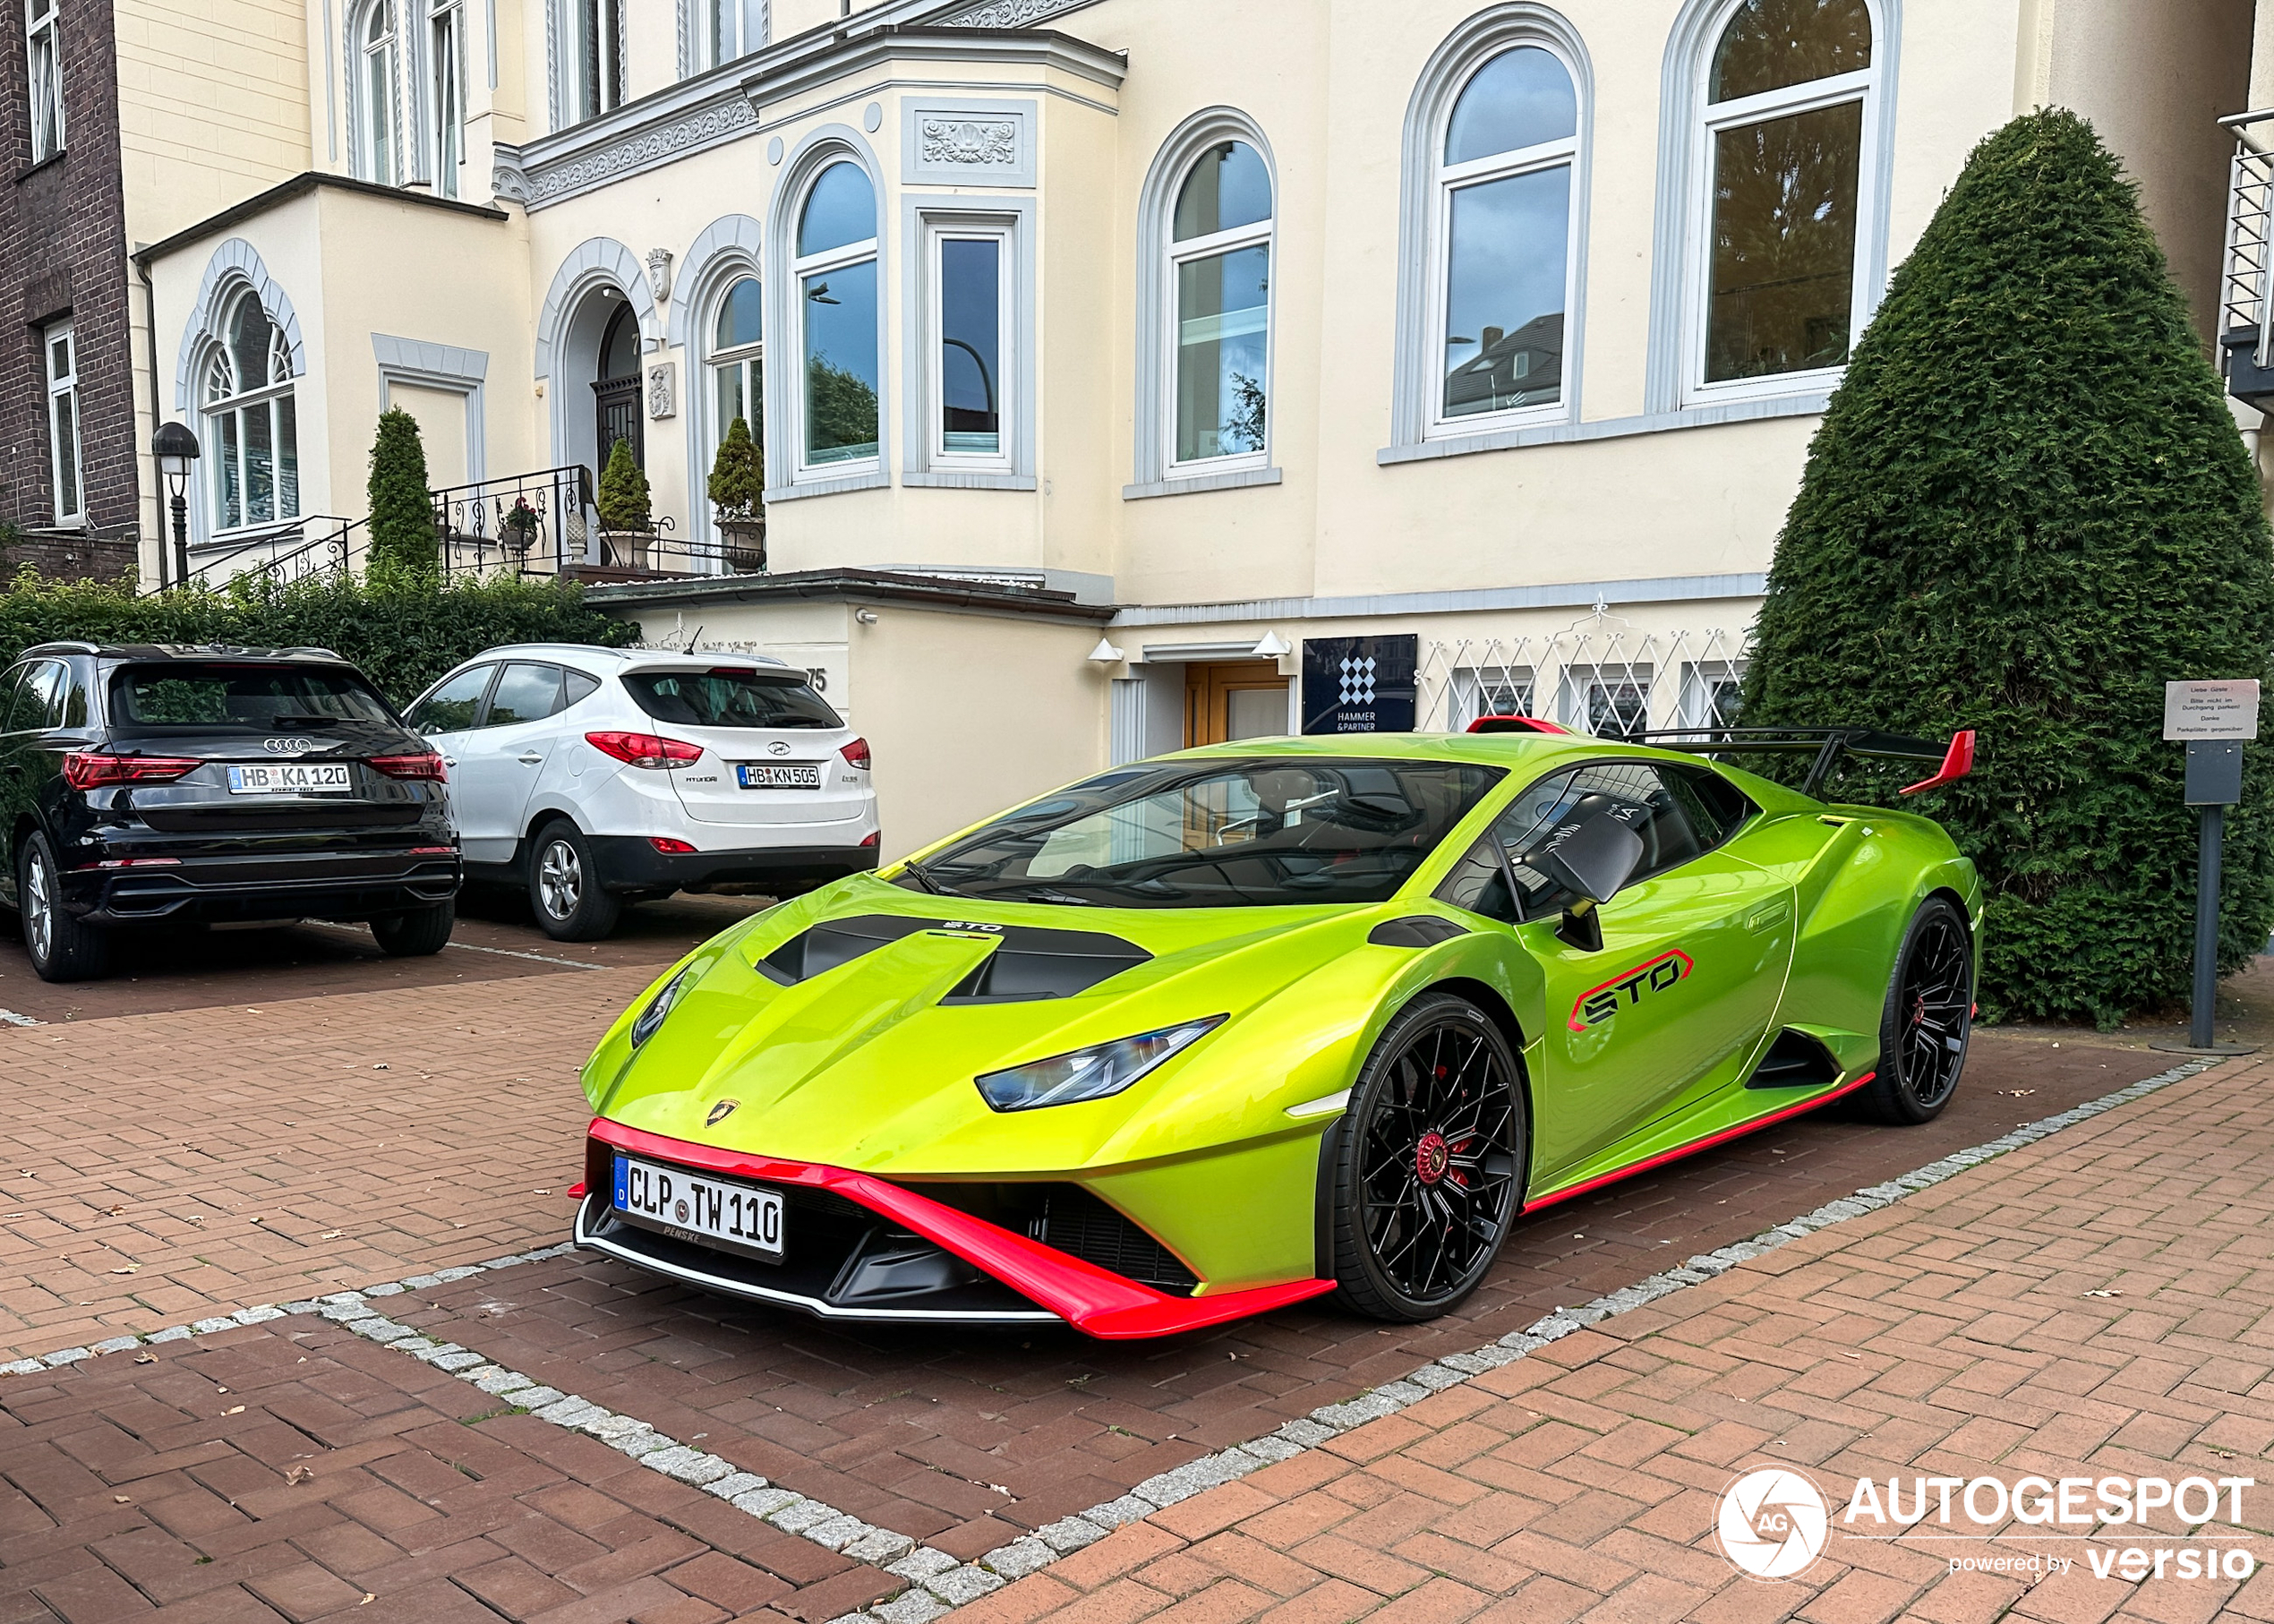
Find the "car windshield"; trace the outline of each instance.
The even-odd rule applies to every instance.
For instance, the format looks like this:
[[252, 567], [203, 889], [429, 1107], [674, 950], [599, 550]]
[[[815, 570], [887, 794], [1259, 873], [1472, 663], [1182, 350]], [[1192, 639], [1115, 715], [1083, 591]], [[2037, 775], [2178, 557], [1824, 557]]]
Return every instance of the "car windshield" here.
[[897, 882], [914, 888], [979, 898], [1119, 907], [1185, 908], [1377, 902], [1390, 898], [1501, 774], [1499, 768], [1470, 764], [1350, 758], [1270, 756], [1153, 762], [1110, 772], [1004, 816], [924, 860]]
[[688, 726], [762, 729], [835, 729], [844, 725], [839, 716], [806, 682], [789, 671], [777, 675], [740, 668], [626, 672], [621, 680], [637, 705], [649, 716], [660, 722]]
[[350, 722], [393, 724], [397, 719], [379, 695], [355, 671], [339, 669], [276, 664], [175, 663], [124, 667], [112, 679], [113, 716], [120, 725], [250, 731]]

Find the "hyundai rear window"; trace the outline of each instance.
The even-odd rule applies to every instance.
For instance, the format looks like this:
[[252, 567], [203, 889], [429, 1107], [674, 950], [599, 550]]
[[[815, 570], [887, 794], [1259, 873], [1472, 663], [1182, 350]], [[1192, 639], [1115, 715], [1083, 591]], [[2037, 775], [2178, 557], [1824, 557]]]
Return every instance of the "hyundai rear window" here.
[[393, 724], [397, 720], [383, 700], [358, 674], [343, 670], [253, 664], [171, 664], [124, 667], [112, 678], [112, 714], [117, 724], [128, 726], [257, 731], [351, 722]]
[[908, 869], [898, 883], [939, 894], [1091, 906], [1176, 908], [1379, 902], [1392, 896], [1500, 777], [1502, 770], [1480, 765], [1360, 758], [1272, 756], [1171, 761], [1116, 770], [1005, 815]]
[[836, 729], [844, 725], [839, 716], [808, 685], [786, 672], [780, 676], [742, 669], [716, 669], [709, 671], [635, 671], [624, 674], [621, 682], [645, 714], [658, 722], [687, 726], [762, 729]]

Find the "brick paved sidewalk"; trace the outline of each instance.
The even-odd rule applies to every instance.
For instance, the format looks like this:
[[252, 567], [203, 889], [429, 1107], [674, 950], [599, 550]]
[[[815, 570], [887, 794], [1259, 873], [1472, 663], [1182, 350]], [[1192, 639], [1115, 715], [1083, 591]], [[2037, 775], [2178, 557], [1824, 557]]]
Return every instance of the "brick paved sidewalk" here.
[[0, 1620], [98, 1624], [264, 1624], [342, 1617], [362, 1624], [465, 1624], [535, 1619], [553, 1624], [706, 1624], [764, 1609], [767, 1619], [825, 1620], [896, 1589], [899, 1582], [642, 1466], [600, 1442], [503, 1407], [476, 1388], [315, 1318], [300, 1316], [146, 1351], [44, 1376], [9, 1379], [0, 1397]]
[[572, 1208], [562, 1192], [581, 1175], [581, 1134], [587, 1118], [574, 1072], [605, 1026], [656, 972], [648, 965], [265, 1004], [261, 1002], [30, 1029], [0, 1028], [0, 1064], [12, 1104], [0, 1133], [0, 1362], [228, 1312], [492, 1258], [562, 1239]]
[[[2274, 1574], [2236, 1580], [2095, 1578], [2083, 1560], [2042, 1579], [1950, 1570], [1951, 1556], [2068, 1554], [2185, 1542], [2167, 1510], [2152, 1535], [2067, 1544], [2013, 1521], [1979, 1541], [1860, 1540], [1837, 1522], [1856, 1477], [2077, 1475], [2255, 1478], [2244, 1517], [2257, 1561], [2274, 1553], [2274, 1062], [2227, 1065], [1547, 1347], [1306, 1453], [1159, 1512], [957, 1613], [952, 1624], [1131, 1624], [1149, 1617], [1186, 1624], [1327, 1624], [1369, 1616], [1418, 1624], [1551, 1624], [1560, 1620], [1866, 1620], [2274, 1619]], [[1774, 1583], [1739, 1577], [1713, 1535], [1718, 1497], [1741, 1470], [1781, 1462], [1801, 1466], [1824, 1489], [1836, 1517], [1825, 1553], [1800, 1577]]]

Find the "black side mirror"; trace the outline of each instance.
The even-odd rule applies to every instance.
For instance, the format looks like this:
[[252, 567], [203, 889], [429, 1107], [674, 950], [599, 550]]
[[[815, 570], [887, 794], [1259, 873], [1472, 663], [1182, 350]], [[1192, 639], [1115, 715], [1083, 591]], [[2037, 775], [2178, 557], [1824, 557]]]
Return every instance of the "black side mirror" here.
[[1577, 900], [1565, 910], [1556, 934], [1567, 944], [1588, 952], [1601, 951], [1603, 942], [1596, 906], [1610, 901], [1629, 883], [1644, 857], [1645, 843], [1630, 826], [1609, 811], [1602, 811], [1556, 830], [1525, 861], [1563, 889], [1577, 893]]

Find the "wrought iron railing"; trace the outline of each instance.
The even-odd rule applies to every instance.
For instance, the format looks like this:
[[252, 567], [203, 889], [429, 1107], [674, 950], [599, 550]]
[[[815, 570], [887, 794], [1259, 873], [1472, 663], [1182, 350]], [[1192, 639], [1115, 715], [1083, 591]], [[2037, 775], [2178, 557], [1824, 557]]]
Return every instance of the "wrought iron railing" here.
[[[566, 577], [593, 581], [620, 581], [694, 575], [750, 573], [765, 568], [763, 523], [728, 526], [722, 541], [679, 537], [673, 518], [661, 516], [651, 531], [611, 532], [600, 522], [589, 470], [574, 465], [432, 491], [439, 568], [445, 579], [483, 578], [501, 574]], [[256, 582], [281, 585], [327, 575], [361, 573], [367, 560], [370, 521], [311, 517], [231, 541], [225, 550], [191, 557], [190, 576], [213, 588]]]

